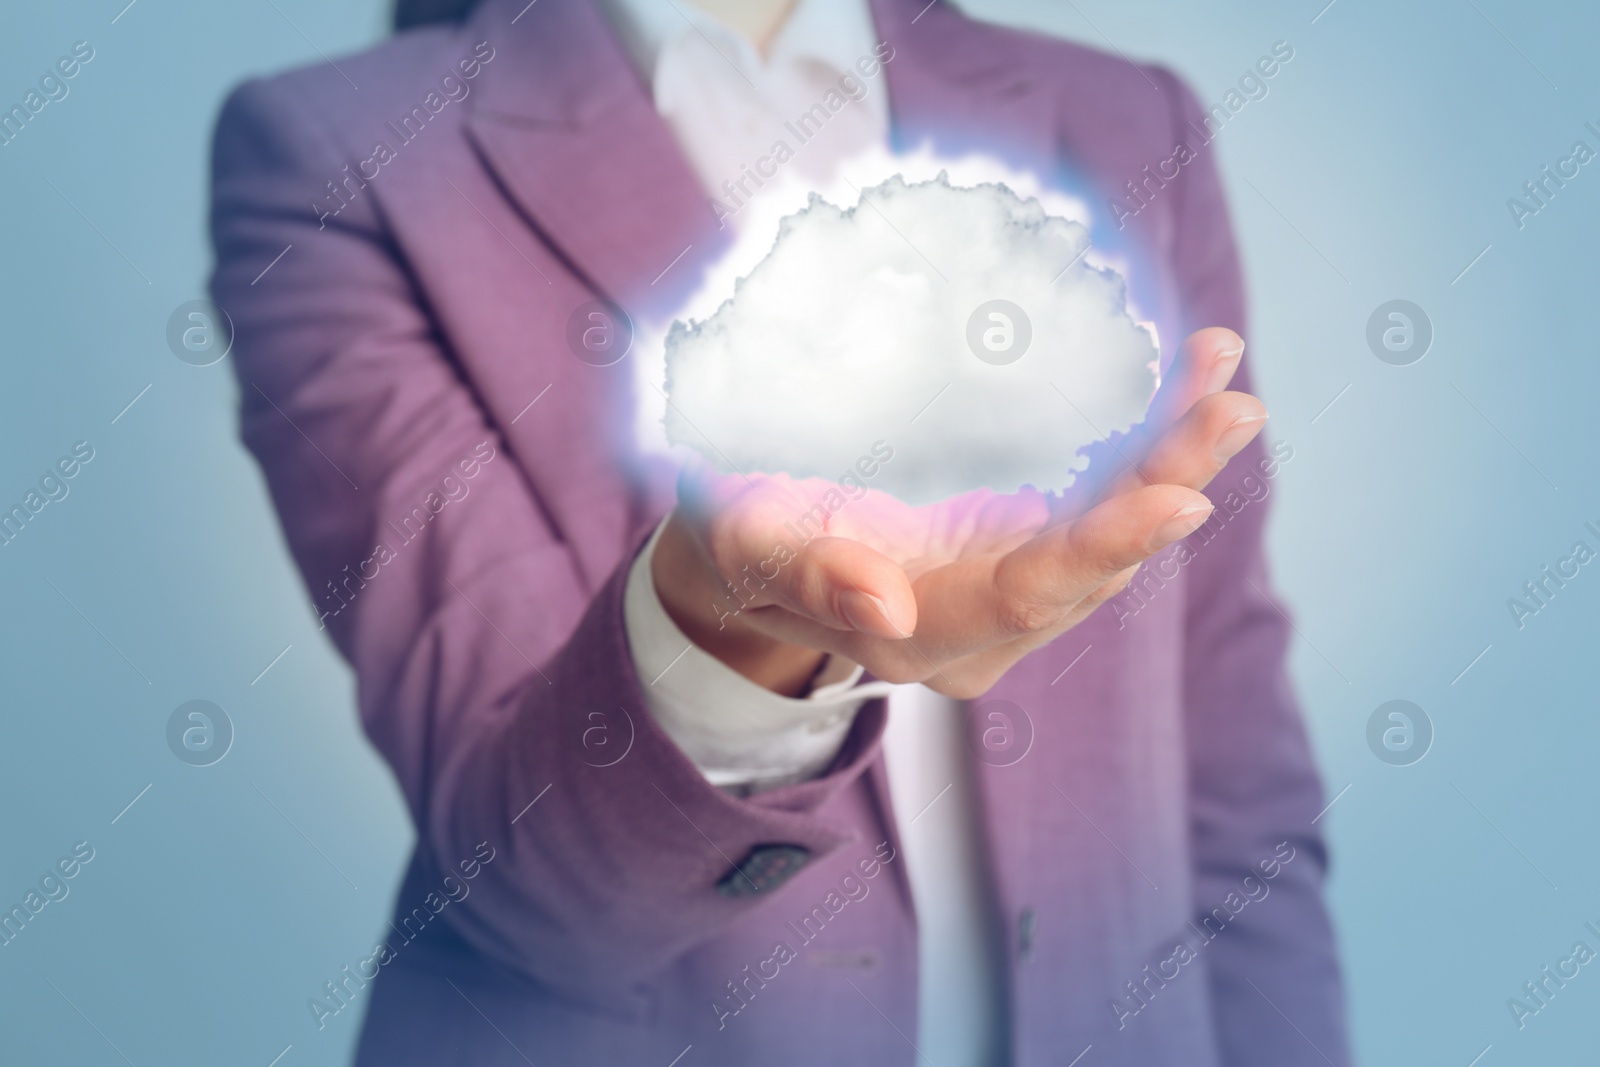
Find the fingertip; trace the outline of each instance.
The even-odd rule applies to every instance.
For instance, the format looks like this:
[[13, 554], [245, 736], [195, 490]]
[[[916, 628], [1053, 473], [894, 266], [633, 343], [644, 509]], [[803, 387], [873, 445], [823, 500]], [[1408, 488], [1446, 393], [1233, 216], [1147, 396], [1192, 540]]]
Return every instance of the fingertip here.
[[887, 621], [887, 609], [879, 598], [856, 589], [845, 589], [836, 596], [836, 610], [841, 619], [856, 630], [871, 634], [881, 630]]
[[888, 639], [905, 639], [915, 630], [916, 618], [914, 601], [908, 605], [896, 597], [890, 597], [889, 601], [856, 588], [842, 590], [836, 599], [837, 610], [841, 618], [852, 628], [867, 635]]
[[1240, 366], [1245, 343], [1238, 333], [1225, 327], [1209, 327], [1194, 332], [1185, 338], [1169, 372], [1162, 381], [1150, 413], [1158, 425], [1175, 421], [1195, 403], [1207, 396], [1224, 390]]
[[1215, 336], [1209, 343], [1212, 364], [1206, 377], [1206, 394], [1222, 392], [1229, 384], [1239, 368], [1245, 348], [1245, 341], [1234, 331], [1224, 328], [1215, 328]]
[[1214, 458], [1221, 463], [1226, 463], [1259, 435], [1269, 417], [1264, 413], [1241, 416], [1231, 422], [1219, 437], [1214, 450]]
[[917, 624], [914, 591], [901, 565], [865, 544], [844, 537], [822, 536], [805, 545], [797, 565], [777, 591], [780, 601], [830, 627], [892, 640], [906, 637]]
[[1242, 351], [1245, 345], [1244, 339], [1234, 330], [1221, 326], [1213, 326], [1200, 329], [1190, 334], [1185, 343], [1192, 355], [1227, 352], [1236, 354]]
[[918, 609], [914, 594], [907, 588], [903, 596], [889, 598], [887, 617], [890, 626], [894, 628], [899, 638], [904, 639], [911, 637], [915, 632], [918, 622]]
[[1172, 486], [1177, 510], [1197, 508], [1210, 512], [1215, 506], [1211, 499], [1203, 492], [1186, 486]]
[[1193, 533], [1209, 519], [1214, 509], [1213, 505], [1202, 495], [1197, 494], [1204, 503], [1190, 503], [1179, 508], [1156, 529], [1150, 540], [1151, 551], [1157, 551]]
[[1236, 356], [1242, 353], [1245, 347], [1245, 341], [1241, 335], [1230, 328], [1224, 327], [1211, 327], [1212, 340], [1218, 347], [1219, 351], [1232, 354]]

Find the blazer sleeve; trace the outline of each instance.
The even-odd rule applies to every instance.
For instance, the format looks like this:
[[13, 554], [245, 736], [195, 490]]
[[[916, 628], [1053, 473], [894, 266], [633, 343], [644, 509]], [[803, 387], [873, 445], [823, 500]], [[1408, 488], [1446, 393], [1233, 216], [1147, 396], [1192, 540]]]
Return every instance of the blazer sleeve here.
[[[1342, 988], [1333, 933], [1322, 894], [1328, 856], [1315, 819], [1324, 804], [1323, 791], [1284, 662], [1292, 628], [1268, 578], [1261, 541], [1268, 500], [1260, 466], [1267, 451], [1259, 439], [1232, 460], [1207, 491], [1221, 515], [1231, 493], [1238, 509], [1211, 541], [1192, 536], [1186, 608], [1185, 704], [1196, 922], [1222, 904], [1248, 874], [1261, 879], [1260, 863], [1273, 861], [1280, 844], [1287, 843], [1294, 855], [1269, 883], [1270, 895], [1245, 909], [1205, 950], [1221, 1061], [1229, 1066], [1348, 1063]], [[1171, 254], [1186, 329], [1222, 324], [1247, 337], [1241, 270], [1212, 147], [1187, 164], [1178, 185]], [[1156, 69], [1173, 103], [1174, 138], [1192, 145], [1203, 114], [1192, 92], [1169, 72]], [[1248, 355], [1232, 388], [1249, 390]]]
[[718, 892], [717, 885], [759, 844], [788, 843], [819, 857], [843, 844], [847, 835], [816, 812], [870, 761], [883, 725], [882, 701], [862, 715], [830, 774], [745, 801], [712, 787], [648, 714], [622, 626], [625, 558], [603, 588], [587, 589], [571, 552], [557, 537], [511, 451], [460, 373], [392, 239], [372, 189], [334, 217], [320, 219], [310, 202], [347, 162], [316, 110], [282, 80], [246, 83], [225, 102], [213, 143], [213, 299], [233, 318], [243, 440], [259, 461], [293, 555], [334, 643], [354, 669], [363, 728], [396, 775], [418, 831], [418, 861], [438, 879], [494, 849], [465, 899], [441, 913], [474, 948], [535, 981], [577, 999], [615, 1008], [628, 1003], [629, 987], [727, 926], [762, 899], [762, 892]]

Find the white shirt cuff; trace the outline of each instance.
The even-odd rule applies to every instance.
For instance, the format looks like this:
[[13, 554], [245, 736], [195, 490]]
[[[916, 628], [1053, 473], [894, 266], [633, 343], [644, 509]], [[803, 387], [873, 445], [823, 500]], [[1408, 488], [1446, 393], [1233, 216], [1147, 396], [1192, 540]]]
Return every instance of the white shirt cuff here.
[[787, 698], [756, 684], [693, 644], [665, 611], [653, 582], [652, 559], [666, 521], [662, 522], [632, 564], [625, 589], [624, 622], [634, 666], [643, 686], [648, 710], [663, 729], [712, 784], [743, 795], [814, 778], [835, 758], [853, 723], [856, 712], [868, 699], [887, 694], [893, 687], [884, 681], [859, 684], [864, 669], [857, 666], [846, 679], [817, 688], [805, 698]]

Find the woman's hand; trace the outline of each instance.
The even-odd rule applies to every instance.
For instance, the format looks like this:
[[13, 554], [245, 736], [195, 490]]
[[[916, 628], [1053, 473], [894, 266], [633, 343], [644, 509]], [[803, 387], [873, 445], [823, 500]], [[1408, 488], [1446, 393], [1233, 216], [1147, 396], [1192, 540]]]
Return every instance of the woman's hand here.
[[[872, 490], [829, 512], [822, 497], [840, 486], [824, 479], [686, 472], [680, 483], [680, 502], [657, 545], [653, 574], [663, 605], [692, 641], [745, 676], [778, 692], [800, 696], [825, 655], [831, 653], [864, 665], [877, 677], [895, 682], [921, 682], [952, 697], [971, 698], [984, 693], [1021, 657], [1061, 635], [1122, 589], [1143, 561], [1202, 525], [1213, 509], [1200, 490], [1259, 432], [1267, 416], [1261, 403], [1249, 394], [1223, 391], [1239, 365], [1244, 343], [1233, 331], [1213, 327], [1188, 338], [1141, 426], [1090, 469], [1102, 486], [1097, 503], [1083, 486], [1062, 500], [1031, 491], [1008, 495], [982, 490], [916, 509]], [[1108, 457], [1124, 468], [1106, 488]]]

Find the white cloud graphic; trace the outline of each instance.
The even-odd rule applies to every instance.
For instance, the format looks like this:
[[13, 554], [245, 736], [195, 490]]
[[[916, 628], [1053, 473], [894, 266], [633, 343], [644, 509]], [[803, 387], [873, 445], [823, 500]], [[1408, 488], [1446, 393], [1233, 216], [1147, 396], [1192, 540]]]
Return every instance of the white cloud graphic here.
[[[1157, 382], [1158, 350], [1151, 330], [1129, 314], [1122, 277], [1110, 269], [1090, 265], [1088, 230], [995, 181], [957, 186], [942, 169], [932, 179], [908, 182], [900, 173], [860, 193], [846, 209], [813, 194], [806, 208], [781, 220], [775, 243], [729, 287], [726, 268], [698, 301], [702, 314], [673, 322], [665, 340], [667, 441], [695, 449], [719, 470], [837, 478], [877, 441], [888, 441], [895, 454], [872, 484], [910, 504], [924, 504], [970, 490], [1065, 489], [1088, 463], [1080, 450], [1141, 420]], [[749, 264], [755, 236], [740, 243]], [[720, 283], [720, 307], [709, 301]]]

